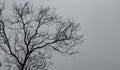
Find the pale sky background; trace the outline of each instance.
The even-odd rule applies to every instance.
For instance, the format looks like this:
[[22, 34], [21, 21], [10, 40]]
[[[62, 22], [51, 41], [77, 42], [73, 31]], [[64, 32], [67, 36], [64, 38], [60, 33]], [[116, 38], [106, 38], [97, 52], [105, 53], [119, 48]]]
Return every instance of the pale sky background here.
[[[52, 59], [53, 63], [54, 63], [53, 66], [51, 66], [49, 70], [120, 70], [120, 0], [30, 0], [36, 5], [41, 4], [46, 5], [50, 5], [51, 7], [55, 7], [57, 10], [57, 14], [58, 12], [60, 16], [61, 15], [65, 17], [72, 17], [78, 22], [81, 24], [82, 31], [88, 33], [85, 35], [86, 41], [80, 48], [79, 46], [80, 53], [76, 55], [70, 57], [70, 56], [55, 55]], [[23, 0], [6, 0], [6, 2], [10, 4], [13, 1], [25, 1]]]

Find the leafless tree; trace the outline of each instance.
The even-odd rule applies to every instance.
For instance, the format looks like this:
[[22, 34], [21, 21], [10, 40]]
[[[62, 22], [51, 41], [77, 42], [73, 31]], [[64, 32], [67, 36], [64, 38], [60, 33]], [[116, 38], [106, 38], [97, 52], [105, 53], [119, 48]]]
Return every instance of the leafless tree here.
[[49, 7], [40, 7], [39, 9], [35, 10], [31, 4], [29, 3], [31, 2], [26, 2], [23, 4], [18, 4], [14, 3], [12, 6], [12, 13], [10, 13], [10, 16], [6, 16], [4, 13], [5, 8], [5, 4], [1, 2], [0, 5], [0, 47], [6, 54], [5, 61], [9, 70], [47, 70], [48, 67], [50, 63], [49, 60], [51, 57], [52, 52], [57, 52], [61, 54], [65, 54], [70, 55], [75, 53], [77, 53], [72, 50], [77, 44], [81, 44], [84, 41], [83, 38], [84, 35], [79, 35], [78, 36], [77, 31], [79, 31], [79, 24], [75, 23], [76, 22], [72, 19], [64, 19], [60, 16], [55, 13], [55, 10]]

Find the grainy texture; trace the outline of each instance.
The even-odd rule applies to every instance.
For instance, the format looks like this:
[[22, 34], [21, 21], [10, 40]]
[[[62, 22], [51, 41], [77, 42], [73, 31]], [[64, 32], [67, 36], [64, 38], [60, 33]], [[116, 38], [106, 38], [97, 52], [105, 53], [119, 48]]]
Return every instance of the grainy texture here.
[[[84, 41], [83, 37], [84, 35], [77, 34], [77, 33], [79, 30], [80, 24], [75, 22], [72, 18], [65, 19], [60, 16], [56, 14], [55, 9], [53, 9], [49, 7], [45, 7], [41, 6], [36, 10], [34, 8], [31, 4], [30, 1], [26, 1], [26, 2], [18, 4], [16, 3], [12, 4], [12, 7], [10, 11], [13, 11], [9, 14], [5, 14], [5, 3], [3, 2], [0, 3], [1, 4], [0, 9], [0, 42], [1, 40], [0, 47], [3, 52], [4, 50], [5, 56], [6, 68], [7, 66], [8, 70], [47, 70], [50, 63], [48, 60], [51, 58], [52, 52], [57, 52], [61, 54], [68, 55], [76, 54], [77, 52], [78, 51], [74, 51], [73, 48], [80, 44]], [[6, 15], [11, 15], [9, 16], [4, 16]], [[54, 33], [53, 31], [54, 29]]]

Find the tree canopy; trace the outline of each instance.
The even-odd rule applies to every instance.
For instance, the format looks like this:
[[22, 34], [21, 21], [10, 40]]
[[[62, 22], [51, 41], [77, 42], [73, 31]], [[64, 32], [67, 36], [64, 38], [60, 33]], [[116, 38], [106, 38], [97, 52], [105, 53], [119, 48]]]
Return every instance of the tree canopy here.
[[83, 36], [85, 35], [82, 35], [76, 33], [79, 32], [80, 24], [75, 22], [72, 18], [65, 19], [60, 16], [57, 14], [56, 13], [55, 9], [53, 9], [49, 7], [39, 7], [39, 9], [35, 10], [29, 1], [22, 4], [18, 4], [14, 3], [12, 6], [11, 10], [10, 10], [12, 13], [6, 15], [11, 15], [10, 16], [6, 16], [5, 12], [4, 14], [5, 7], [5, 3], [4, 2], [0, 2], [0, 48], [6, 53], [5, 62], [7, 63], [6, 67], [7, 66], [9, 70], [47, 70], [48, 67], [50, 63], [49, 60], [51, 57], [51, 55], [54, 51], [55, 53], [57, 52], [61, 54], [71, 55], [76, 53], [77, 52], [73, 50], [74, 47], [80, 44], [84, 41]]

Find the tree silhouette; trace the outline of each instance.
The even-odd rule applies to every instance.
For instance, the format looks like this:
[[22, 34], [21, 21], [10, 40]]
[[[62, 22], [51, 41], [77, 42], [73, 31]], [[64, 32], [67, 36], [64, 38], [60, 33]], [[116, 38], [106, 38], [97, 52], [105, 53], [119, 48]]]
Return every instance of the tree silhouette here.
[[51, 57], [52, 52], [57, 52], [61, 54], [71, 55], [75, 53], [77, 53], [72, 50], [77, 44], [81, 44], [84, 40], [83, 39], [83, 35], [79, 35], [78, 36], [77, 31], [79, 31], [79, 23], [74, 23], [76, 22], [72, 19], [64, 19], [60, 16], [55, 13], [55, 10], [49, 7], [40, 7], [39, 9], [35, 10], [30, 3], [31, 2], [26, 2], [23, 4], [18, 4], [14, 3], [12, 6], [11, 12], [9, 15], [11, 16], [5, 16], [6, 14], [4, 13], [5, 9], [5, 4], [1, 2], [0, 5], [0, 48], [5, 52], [7, 56], [5, 58], [6, 66], [7, 66], [9, 70], [47, 70], [48, 67], [50, 63], [49, 60]]

